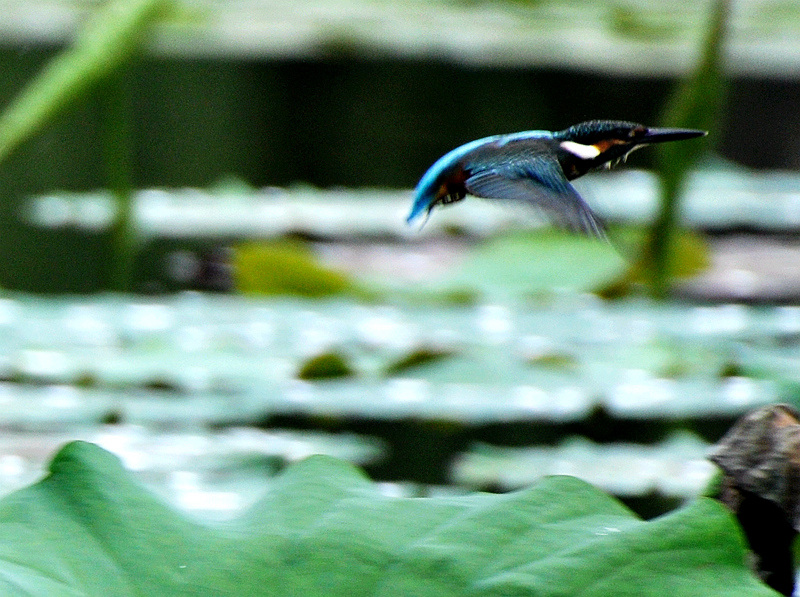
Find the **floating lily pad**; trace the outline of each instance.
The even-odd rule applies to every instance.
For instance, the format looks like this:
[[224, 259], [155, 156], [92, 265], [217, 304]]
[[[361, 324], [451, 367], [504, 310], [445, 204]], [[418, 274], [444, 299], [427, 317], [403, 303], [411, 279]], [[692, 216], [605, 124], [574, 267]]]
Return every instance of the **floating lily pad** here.
[[424, 347], [414, 350], [386, 366], [385, 370], [385, 374], [390, 376], [402, 373], [410, 369], [414, 369], [429, 364], [436, 363], [453, 355], [454, 352], [435, 348], [429, 348]]
[[541, 231], [516, 231], [490, 240], [475, 249], [458, 271], [440, 282], [442, 291], [473, 290], [490, 297], [537, 295], [555, 289], [590, 291], [609, 283], [626, 271], [626, 261], [617, 251], [612, 244], [555, 230]]
[[342, 293], [351, 288], [351, 282], [345, 274], [322, 266], [309, 248], [297, 241], [283, 240], [274, 242], [248, 243], [236, 247], [234, 261], [236, 288], [245, 294], [266, 295], [276, 295], [283, 294], [310, 297], [321, 297]]
[[322, 379], [340, 378], [353, 376], [355, 373], [345, 357], [337, 352], [327, 352], [311, 358], [302, 364], [300, 369], [297, 375], [299, 379], [309, 380]]
[[527, 363], [533, 366], [567, 371], [577, 369], [580, 363], [578, 358], [574, 355], [562, 352], [548, 352], [528, 358]]

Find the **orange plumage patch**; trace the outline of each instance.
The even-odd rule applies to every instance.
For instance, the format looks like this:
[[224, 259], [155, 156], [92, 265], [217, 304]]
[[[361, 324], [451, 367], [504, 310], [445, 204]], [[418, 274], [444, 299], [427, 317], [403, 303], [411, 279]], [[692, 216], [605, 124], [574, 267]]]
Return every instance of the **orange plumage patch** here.
[[466, 171], [462, 169], [458, 169], [441, 184], [436, 194], [436, 201], [446, 204], [463, 199], [466, 194], [465, 182], [468, 177]]
[[598, 142], [594, 144], [594, 147], [602, 154], [610, 148], [616, 145], [620, 145], [628, 143], [628, 141], [617, 139], [611, 138], [613, 139], [606, 139]]

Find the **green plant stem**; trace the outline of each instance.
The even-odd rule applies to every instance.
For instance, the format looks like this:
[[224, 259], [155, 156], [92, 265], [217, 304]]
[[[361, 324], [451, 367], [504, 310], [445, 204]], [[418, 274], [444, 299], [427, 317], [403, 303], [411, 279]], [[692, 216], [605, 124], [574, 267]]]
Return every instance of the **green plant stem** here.
[[103, 157], [107, 186], [114, 195], [116, 203], [116, 219], [112, 229], [112, 238], [113, 252], [110, 288], [118, 292], [131, 292], [133, 285], [133, 273], [138, 241], [135, 226], [134, 215], [131, 150], [130, 101], [128, 74], [120, 70], [109, 77], [100, 91], [100, 99], [102, 106], [102, 131]]
[[659, 213], [653, 229], [648, 250], [650, 255], [651, 281], [650, 291], [653, 298], [664, 299], [668, 297], [671, 288], [672, 272], [675, 268], [674, 263], [674, 247], [678, 231], [678, 219], [680, 208], [680, 198], [683, 188], [684, 172], [677, 172], [675, 168], [665, 168], [662, 172], [659, 182], [661, 200]]
[[[680, 200], [687, 173], [696, 164], [705, 145], [703, 140], [678, 143], [666, 143], [659, 147], [657, 157], [660, 176], [660, 210], [652, 230], [650, 239], [645, 248], [644, 261], [648, 265], [644, 268], [653, 297], [662, 299], [667, 297], [671, 288], [671, 277], [674, 270], [674, 254], [680, 210]], [[722, 57], [730, 7], [730, 0], [717, 0], [714, 4], [699, 63], [694, 73], [680, 84], [675, 94], [668, 103], [663, 121], [664, 126], [694, 128], [708, 130], [713, 138], [725, 96], [725, 78], [723, 70]]]
[[90, 92], [140, 50], [144, 39], [154, 23], [167, 14], [173, 6], [172, 0], [112, 0], [103, 4], [76, 36], [74, 43], [48, 63], [42, 70], [0, 114], [0, 161], [4, 160], [22, 143], [37, 133], [55, 117], [72, 106], [76, 100]]

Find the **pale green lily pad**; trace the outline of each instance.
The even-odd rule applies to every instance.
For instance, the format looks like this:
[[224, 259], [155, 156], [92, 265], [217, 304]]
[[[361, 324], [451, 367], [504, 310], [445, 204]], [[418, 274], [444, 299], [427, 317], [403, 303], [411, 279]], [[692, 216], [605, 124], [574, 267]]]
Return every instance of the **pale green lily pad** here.
[[490, 240], [475, 249], [458, 271], [442, 280], [437, 286], [441, 291], [452, 293], [459, 290], [470, 290], [479, 295], [494, 297], [536, 295], [554, 290], [591, 291], [610, 283], [625, 271], [627, 263], [611, 243], [554, 230], [542, 231], [517, 231]]
[[305, 361], [301, 366], [297, 374], [298, 379], [309, 380], [340, 378], [354, 376], [355, 372], [349, 363], [345, 355], [334, 351], [319, 354]]
[[352, 289], [351, 281], [345, 274], [323, 266], [316, 258], [312, 251], [300, 242], [288, 240], [280, 240], [270, 242], [246, 243], [236, 247], [234, 257], [234, 272], [237, 290], [247, 295], [277, 295], [284, 294], [311, 297], [320, 297], [339, 294]]

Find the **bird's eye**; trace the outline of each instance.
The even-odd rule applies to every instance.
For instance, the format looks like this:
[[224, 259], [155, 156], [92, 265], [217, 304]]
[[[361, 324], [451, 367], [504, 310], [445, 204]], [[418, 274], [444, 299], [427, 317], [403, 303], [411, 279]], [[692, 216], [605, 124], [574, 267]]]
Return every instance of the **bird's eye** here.
[[634, 139], [644, 135], [647, 133], [647, 128], [641, 125], [639, 125], [629, 130], [628, 135], [629, 138]]

